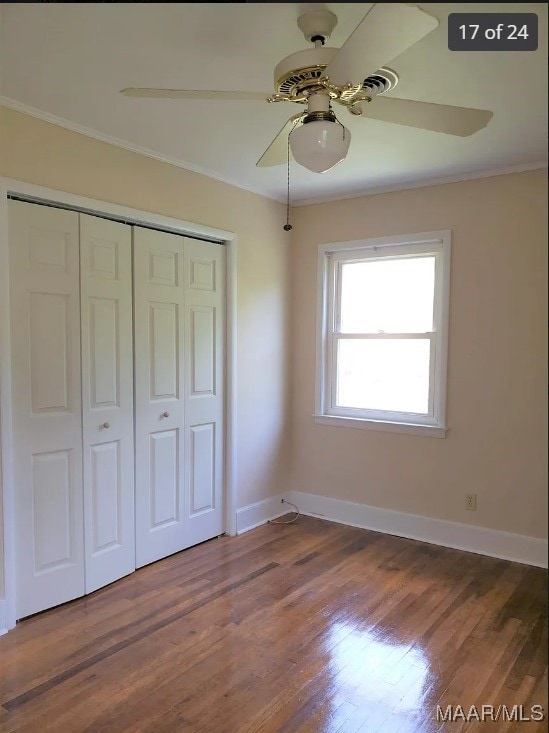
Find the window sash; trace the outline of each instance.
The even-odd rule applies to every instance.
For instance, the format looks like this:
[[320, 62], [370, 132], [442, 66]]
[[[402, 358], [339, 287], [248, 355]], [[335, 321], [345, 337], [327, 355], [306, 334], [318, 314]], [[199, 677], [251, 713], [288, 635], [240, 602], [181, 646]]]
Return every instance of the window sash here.
[[[330, 281], [334, 292], [331, 305], [331, 313], [333, 313], [332, 328], [333, 332], [345, 333], [341, 331], [342, 289], [342, 265], [369, 261], [415, 259], [430, 257], [435, 257], [435, 281], [433, 297], [433, 331], [437, 330], [436, 308], [437, 304], [437, 280], [440, 273], [440, 251], [425, 251], [421, 252], [407, 251], [403, 253], [395, 252], [393, 247], [387, 252], [369, 251], [358, 257], [356, 252], [343, 252], [331, 257], [330, 270]], [[383, 332], [389, 334], [394, 332]], [[376, 332], [369, 332], [376, 335]]]
[[[327, 356], [328, 370], [326, 382], [327, 391], [325, 404], [327, 408], [326, 414], [339, 416], [356, 417], [403, 422], [410, 421], [417, 423], [433, 424], [435, 417], [435, 385], [437, 343], [436, 332], [392, 334], [342, 334], [334, 331], [328, 341], [328, 352]], [[430, 344], [429, 355], [429, 378], [428, 409], [426, 413], [419, 413], [363, 408], [343, 407], [337, 405], [338, 347], [340, 341], [351, 340], [401, 340], [404, 339], [415, 340], [413, 339], [429, 340]]]

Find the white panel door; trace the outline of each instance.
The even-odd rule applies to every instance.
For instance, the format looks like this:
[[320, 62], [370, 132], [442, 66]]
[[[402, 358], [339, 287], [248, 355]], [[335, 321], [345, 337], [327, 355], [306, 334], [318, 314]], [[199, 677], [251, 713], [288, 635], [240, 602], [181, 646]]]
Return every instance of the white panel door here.
[[84, 524], [86, 593], [91, 592], [135, 570], [133, 364], [131, 226], [120, 223], [82, 214], [80, 220], [83, 447]]
[[85, 593], [84, 572], [82, 485], [79, 272], [78, 213], [28, 203], [9, 201], [10, 283], [15, 490], [17, 575], [17, 617], [21, 618], [80, 596]]
[[223, 492], [224, 401], [225, 277], [225, 251], [224, 246], [186, 238], [185, 243], [185, 343], [184, 355], [185, 371], [185, 452], [186, 460], [184, 466], [186, 543], [190, 546], [219, 535], [225, 532]]
[[135, 368], [136, 566], [140, 567], [185, 548], [187, 544], [184, 526], [184, 400], [183, 371], [184, 319], [184, 237], [134, 226], [134, 316]]

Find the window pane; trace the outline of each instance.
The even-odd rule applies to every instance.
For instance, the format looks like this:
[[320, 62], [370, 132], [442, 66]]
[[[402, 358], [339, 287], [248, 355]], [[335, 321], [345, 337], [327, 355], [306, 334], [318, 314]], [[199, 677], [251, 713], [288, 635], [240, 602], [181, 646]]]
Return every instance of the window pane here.
[[425, 256], [397, 259], [391, 259], [344, 263], [341, 267], [341, 331], [348, 333], [419, 333], [433, 331], [433, 312], [435, 256]]
[[405, 412], [428, 414], [430, 345], [429, 339], [340, 339], [338, 349], [337, 406], [375, 410]]

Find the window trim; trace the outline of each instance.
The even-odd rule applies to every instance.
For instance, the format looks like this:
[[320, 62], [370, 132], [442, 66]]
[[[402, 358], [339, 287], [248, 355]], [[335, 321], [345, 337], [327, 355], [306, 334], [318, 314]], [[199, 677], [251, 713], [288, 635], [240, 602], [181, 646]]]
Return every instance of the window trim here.
[[[315, 419], [318, 424], [363, 428], [401, 433], [405, 432], [436, 437], [446, 437], [446, 392], [450, 279], [451, 230], [441, 230], [432, 232], [323, 244], [318, 248], [317, 293], [316, 393], [315, 398]], [[433, 388], [429, 415], [372, 411], [367, 417], [360, 409], [331, 407], [331, 391], [335, 382], [333, 378], [335, 357], [333, 343], [339, 337], [334, 335], [333, 318], [337, 316], [334, 301], [337, 294], [337, 282], [338, 263], [367, 257], [378, 258], [381, 254], [385, 257], [400, 257], [407, 255], [435, 255], [435, 321], [433, 325], [436, 337], [430, 337], [432, 353], [436, 345], [436, 356], [431, 361]], [[418, 338], [417, 333], [406, 337]], [[395, 334], [389, 334], [387, 338], [395, 338]]]

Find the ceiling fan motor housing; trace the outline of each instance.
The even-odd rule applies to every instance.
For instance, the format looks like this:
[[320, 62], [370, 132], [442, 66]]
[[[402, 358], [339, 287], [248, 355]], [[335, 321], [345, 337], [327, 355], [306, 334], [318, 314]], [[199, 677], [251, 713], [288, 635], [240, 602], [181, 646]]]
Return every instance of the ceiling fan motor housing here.
[[303, 50], [292, 54], [283, 59], [275, 68], [274, 75], [274, 84], [276, 93], [284, 98], [290, 98], [294, 101], [301, 101], [305, 103], [310, 95], [319, 91], [327, 91], [332, 99], [345, 101], [360, 92], [370, 97], [385, 93], [395, 88], [398, 81], [398, 75], [390, 69], [383, 67], [374, 74], [354, 86], [339, 90], [329, 88], [324, 81], [324, 71], [339, 49], [323, 46]]
[[318, 86], [323, 71], [332, 59], [338, 49], [323, 46], [316, 48], [310, 48], [292, 54], [283, 59], [274, 69], [274, 82], [277, 92], [294, 96], [301, 96], [310, 87]]

